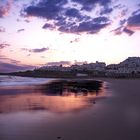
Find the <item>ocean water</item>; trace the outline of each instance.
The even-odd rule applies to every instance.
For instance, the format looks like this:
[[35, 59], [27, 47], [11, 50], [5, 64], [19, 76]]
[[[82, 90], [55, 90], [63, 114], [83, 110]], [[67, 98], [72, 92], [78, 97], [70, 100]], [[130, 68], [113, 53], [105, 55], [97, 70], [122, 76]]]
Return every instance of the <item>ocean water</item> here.
[[20, 86], [27, 85], [34, 85], [46, 83], [52, 80], [53, 79], [45, 78], [33, 78], [27, 77], [13, 76], [9, 76], [5, 75], [7, 76], [3, 75], [5, 76], [0, 76], [0, 86], [17, 86], [22, 85]]

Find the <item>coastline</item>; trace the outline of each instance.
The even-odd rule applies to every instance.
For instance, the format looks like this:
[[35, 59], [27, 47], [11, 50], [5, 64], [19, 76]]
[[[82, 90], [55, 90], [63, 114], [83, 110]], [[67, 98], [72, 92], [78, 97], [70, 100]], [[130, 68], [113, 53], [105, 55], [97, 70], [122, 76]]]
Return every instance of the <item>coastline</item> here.
[[77, 76], [77, 72], [63, 72], [57, 71], [59, 72], [53, 71], [51, 71], [47, 72], [49, 71], [41, 72], [43, 71], [38, 72], [30, 71], [21, 71], [23, 72], [19, 72], [5, 73], [0, 73], [0, 75], [18, 76], [22, 77], [26, 77], [41, 78], [61, 78], [59, 79], [63, 78], [76, 79], [88, 79], [99, 78], [114, 79], [140, 79], [140, 74], [114, 74], [110, 75], [100, 74], [96, 74], [96, 75], [92, 73], [79, 72], [82, 73], [87, 74], [87, 76]]

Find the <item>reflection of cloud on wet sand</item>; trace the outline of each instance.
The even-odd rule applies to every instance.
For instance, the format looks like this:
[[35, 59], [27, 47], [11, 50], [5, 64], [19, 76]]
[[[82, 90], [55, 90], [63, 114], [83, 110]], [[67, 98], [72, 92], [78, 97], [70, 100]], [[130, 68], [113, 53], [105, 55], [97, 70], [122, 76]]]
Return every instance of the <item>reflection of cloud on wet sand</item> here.
[[[21, 94], [23, 95], [16, 95], [12, 97], [13, 96], [5, 96], [1, 97], [0, 107], [0, 111], [1, 113], [6, 112], [16, 112], [21, 111], [38, 110], [48, 110], [52, 112], [63, 112], [78, 111], [82, 109], [86, 108], [90, 106], [95, 102], [96, 98], [96, 94], [87, 96], [83, 96], [75, 97], [74, 95], [68, 96], [47, 96], [39, 94], [26, 94], [28, 95]], [[103, 96], [103, 92], [101, 92], [99, 96]]]
[[[83, 109], [87, 108], [95, 104], [96, 98], [99, 98], [104, 96], [104, 91], [103, 87], [97, 92], [98, 91], [93, 91], [86, 94], [83, 94], [83, 92], [77, 92], [77, 94], [68, 90], [66, 90], [62, 89], [63, 93], [63, 95], [51, 95], [53, 94], [47, 95], [49, 94], [45, 95], [42, 91], [43, 90], [31, 90], [31, 89], [27, 92], [27, 90], [24, 90], [26, 93], [16, 94], [18, 93], [11, 95], [1, 95], [0, 100], [0, 112], [2, 113], [6, 113], [24, 111], [31, 111], [44, 110], [52, 112], [62, 113], [69, 112], [74, 112], [79, 111]], [[19, 90], [21, 90], [20, 87]]]

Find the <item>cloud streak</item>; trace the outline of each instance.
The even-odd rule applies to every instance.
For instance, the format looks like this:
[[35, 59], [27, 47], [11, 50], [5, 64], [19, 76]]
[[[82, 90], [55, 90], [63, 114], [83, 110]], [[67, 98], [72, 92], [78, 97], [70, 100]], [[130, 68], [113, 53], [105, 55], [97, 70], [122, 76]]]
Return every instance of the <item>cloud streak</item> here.
[[34, 69], [34, 66], [19, 64], [17, 66], [17, 64], [2, 62], [0, 60], [0, 72], [4, 73], [5, 72], [11, 72], [20, 71], [23, 70], [21, 71], [25, 70]]
[[126, 28], [128, 27], [122, 26], [120, 27], [119, 27], [111, 31], [112, 32], [116, 35], [122, 35], [120, 34], [125, 33], [130, 36], [134, 34], [135, 32], [133, 30]]
[[50, 66], [58, 66], [63, 65], [67, 66], [71, 65], [71, 61], [60, 61], [58, 62], [48, 62], [47, 65]]
[[32, 69], [36, 66], [34, 66], [29, 65], [21, 64], [21, 61], [9, 58], [5, 57], [7, 56], [1, 55], [0, 56], [0, 71], [1, 73], [8, 72], [13, 72], [17, 71], [26, 70]]
[[48, 46], [47, 48], [40, 48], [32, 49], [22, 48], [23, 51], [26, 51], [34, 53], [41, 53], [49, 50]]
[[18, 33], [25, 31], [25, 29], [21, 29], [17, 30], [17, 34]]
[[5, 43], [1, 43], [3, 44], [0, 44], [0, 50], [10, 46], [10, 44]]

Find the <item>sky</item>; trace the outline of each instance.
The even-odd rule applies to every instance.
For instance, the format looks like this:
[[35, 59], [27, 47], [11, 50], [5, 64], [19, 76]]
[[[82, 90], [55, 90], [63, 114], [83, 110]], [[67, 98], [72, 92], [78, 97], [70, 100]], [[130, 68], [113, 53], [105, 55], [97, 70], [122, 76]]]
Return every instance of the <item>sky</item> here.
[[107, 64], [118, 63], [122, 61], [128, 57], [140, 56], [140, 0], [0, 0], [0, 72], [7, 72], [30, 69], [41, 66], [46, 65], [57, 65], [62, 64], [66, 66], [77, 63], [85, 62], [89, 63], [98, 61], [100, 62], [104, 62]]

